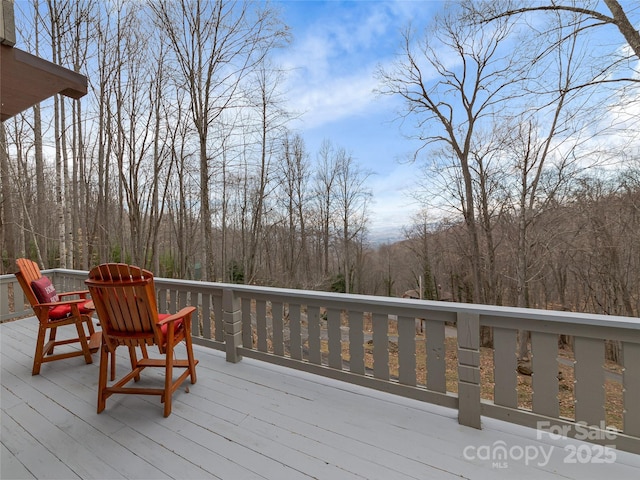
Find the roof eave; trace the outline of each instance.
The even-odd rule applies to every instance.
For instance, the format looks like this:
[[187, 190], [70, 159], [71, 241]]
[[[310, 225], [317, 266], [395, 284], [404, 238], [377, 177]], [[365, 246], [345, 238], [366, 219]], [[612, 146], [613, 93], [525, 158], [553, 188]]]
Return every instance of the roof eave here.
[[86, 95], [88, 82], [85, 76], [23, 51], [6, 45], [0, 45], [0, 121], [4, 121], [42, 101], [58, 93], [76, 99]]

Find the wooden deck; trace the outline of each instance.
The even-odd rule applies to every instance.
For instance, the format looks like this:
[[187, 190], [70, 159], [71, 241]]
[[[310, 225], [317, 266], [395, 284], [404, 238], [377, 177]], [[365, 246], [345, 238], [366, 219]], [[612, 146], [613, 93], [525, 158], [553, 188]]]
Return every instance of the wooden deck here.
[[[271, 479], [278, 480], [311, 478], [346, 479], [548, 478], [640, 478], [640, 456], [618, 451], [603, 452], [595, 445], [578, 441], [537, 436], [538, 431], [483, 417], [483, 430], [458, 425], [455, 411], [247, 359], [237, 364], [226, 363], [223, 353], [196, 345], [198, 383], [175, 393], [172, 415], [165, 420], [158, 397], [118, 396], [109, 398], [105, 412], [96, 415], [98, 363], [86, 365], [81, 357], [45, 364], [39, 376], [30, 376], [36, 329], [35, 318], [0, 324], [1, 350], [1, 478], [60, 478], [149, 479], [172, 478]], [[150, 372], [144, 381], [158, 381], [158, 372]], [[488, 459], [501, 451], [507, 452], [506, 458]], [[117, 361], [125, 369], [127, 359], [123, 354]]]

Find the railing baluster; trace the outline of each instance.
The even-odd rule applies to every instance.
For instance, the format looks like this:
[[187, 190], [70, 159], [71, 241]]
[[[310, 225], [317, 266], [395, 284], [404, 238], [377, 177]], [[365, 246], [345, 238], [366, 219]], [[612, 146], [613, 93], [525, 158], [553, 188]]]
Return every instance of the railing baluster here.
[[272, 302], [272, 326], [273, 332], [272, 336], [274, 355], [284, 356], [283, 321], [283, 304], [280, 302]]
[[328, 362], [329, 367], [338, 369], [342, 369], [342, 363], [341, 322], [341, 311], [335, 308], [329, 308], [327, 311], [327, 320], [328, 342], [329, 351]]
[[416, 386], [416, 352], [415, 327], [416, 323], [414, 318], [402, 316], [398, 318], [398, 343], [399, 383], [412, 386]]
[[554, 334], [539, 332], [531, 332], [532, 368], [532, 408], [535, 413], [553, 417], [559, 417], [558, 386], [558, 364], [557, 360], [558, 350], [558, 336]]
[[624, 432], [629, 435], [640, 437], [640, 415], [639, 411], [640, 401], [640, 344], [635, 343], [622, 342], [623, 352], [623, 370], [622, 379], [623, 385], [624, 423]]
[[[166, 310], [163, 311], [167, 312], [176, 312], [180, 309], [175, 308], [177, 307], [177, 291], [174, 289], [170, 289], [169, 292], [169, 305], [168, 305]], [[163, 299], [164, 301], [164, 297], [163, 295]]]
[[605, 419], [604, 405], [605, 401], [604, 382], [604, 340], [588, 338], [576, 336], [574, 340], [574, 347], [575, 363], [574, 367], [575, 383], [575, 421], [585, 421], [588, 425], [599, 426]]
[[[214, 325], [214, 335], [216, 341], [224, 341], [225, 337], [225, 333], [223, 315], [223, 304], [221, 296], [211, 296], [211, 300], [213, 307], [213, 311], [214, 317], [213, 321]], [[209, 315], [209, 324], [211, 324], [211, 319]], [[210, 332], [208, 338], [212, 338], [211, 334]]]
[[267, 338], [268, 334], [267, 333], [266, 305], [266, 301], [262, 300], [256, 300], [256, 322], [257, 344], [257, 350], [264, 352], [268, 352]]
[[309, 356], [309, 362], [315, 364], [320, 365], [322, 362], [321, 353], [320, 330], [320, 308], [316, 306], [308, 306], [307, 316], [308, 318], [308, 334]]
[[387, 314], [374, 313], [372, 317], [373, 337], [374, 377], [383, 380], [389, 380], [389, 354], [388, 323], [389, 319]]
[[184, 307], [188, 305], [188, 291], [184, 290], [181, 290], [177, 292], [178, 297], [177, 298], [177, 306], [176, 311], [178, 311]]
[[211, 300], [212, 295], [203, 293], [201, 296], [201, 302], [200, 302], [202, 318], [202, 328], [201, 335], [207, 339], [211, 339]]
[[[9, 283], [0, 284], [0, 318], [4, 318], [6, 316], [10, 313], [9, 308]], [[16, 308], [14, 308], [18, 311], [19, 307], [17, 303], [15, 304]], [[16, 288], [13, 288], [15, 293]], [[15, 295], [14, 298], [15, 301]]]
[[362, 375], [365, 375], [364, 350], [364, 338], [363, 313], [351, 310], [348, 312], [349, 334], [349, 358], [350, 372]]
[[242, 297], [241, 303], [242, 317], [242, 340], [244, 348], [254, 349], [253, 334], [252, 307], [252, 302], [250, 297]]
[[426, 349], [427, 353], [426, 364], [427, 372], [426, 383], [427, 389], [438, 392], [446, 393], [446, 362], [445, 323], [440, 321], [426, 320]]
[[[16, 281], [13, 285], [13, 290], [15, 307], [17, 312], [22, 311], [26, 311], [30, 310], [30, 306], [29, 306], [26, 298], [22, 289]], [[83, 286], [83, 289], [86, 289], [86, 286]]]
[[301, 306], [298, 304], [289, 303], [289, 320], [290, 342], [290, 355], [292, 359], [298, 360], [302, 360], [301, 320]]
[[518, 403], [517, 380], [517, 330], [494, 327], [493, 331], [494, 349], [494, 400], [495, 404], [517, 409]]
[[168, 311], [167, 298], [168, 291], [164, 288], [159, 288], [157, 294], [157, 303], [158, 311], [161, 313], [167, 313]]

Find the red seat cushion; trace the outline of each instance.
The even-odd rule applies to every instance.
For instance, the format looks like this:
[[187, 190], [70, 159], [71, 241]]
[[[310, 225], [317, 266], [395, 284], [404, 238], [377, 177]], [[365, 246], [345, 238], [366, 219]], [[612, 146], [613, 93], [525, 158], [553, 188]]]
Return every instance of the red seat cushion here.
[[[54, 303], [60, 301], [56, 291], [49, 278], [43, 275], [40, 279], [33, 281], [31, 285], [35, 295], [40, 303]], [[50, 320], [60, 320], [66, 318], [71, 315], [72, 311], [71, 305], [59, 305], [49, 309], [48, 316]], [[93, 312], [93, 309], [88, 309], [85, 305], [91, 300], [87, 300], [86, 302], [79, 304], [80, 314], [89, 314]]]
[[49, 320], [60, 320], [66, 318], [70, 315], [72, 310], [71, 305], [60, 305], [50, 309], [48, 313]]
[[50, 303], [59, 301], [59, 297], [56, 292], [55, 288], [48, 277], [44, 276], [31, 282], [31, 286], [33, 290], [36, 297], [40, 303]]
[[[178, 331], [182, 326], [183, 322], [183, 318], [173, 323], [174, 327], [174, 333]], [[163, 324], [165, 325], [161, 325], [161, 329], [163, 336], [167, 336], [168, 328], [169, 324]], [[170, 314], [158, 314], [158, 320], [161, 321], [172, 315]]]
[[[72, 311], [72, 306], [68, 304], [64, 304], [51, 308], [48, 313], [49, 320], [60, 320], [66, 318], [71, 315]], [[85, 307], [86, 303], [91, 302], [88, 300], [84, 303], [77, 304], [79, 305], [79, 310], [81, 314], [89, 314], [93, 313], [94, 309], [89, 309]]]

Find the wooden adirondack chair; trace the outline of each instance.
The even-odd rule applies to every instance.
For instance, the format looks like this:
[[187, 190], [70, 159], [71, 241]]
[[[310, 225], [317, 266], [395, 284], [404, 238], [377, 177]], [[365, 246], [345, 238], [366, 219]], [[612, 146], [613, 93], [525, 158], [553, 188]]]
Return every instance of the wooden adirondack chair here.
[[[42, 275], [37, 264], [29, 259], [22, 258], [15, 261], [19, 270], [15, 274], [33, 310], [39, 321], [39, 326], [32, 375], [36, 375], [40, 373], [42, 363], [78, 356], [84, 356], [86, 363], [92, 363], [91, 354], [97, 351], [101, 342], [100, 337], [102, 333], [95, 331], [91, 317], [94, 309], [86, 307], [88, 290], [61, 293], [57, 293], [51, 282], [47, 277]], [[55, 340], [58, 328], [68, 325], [75, 326], [78, 337], [64, 340]], [[69, 345], [79, 343], [81, 348], [54, 354], [54, 348], [63, 345]], [[50, 340], [45, 339], [48, 330]], [[88, 327], [86, 331], [84, 324]]]
[[[196, 307], [186, 307], [172, 315], [158, 313], [153, 273], [135, 266], [111, 263], [99, 265], [91, 270], [88, 278], [85, 282], [89, 289], [103, 330], [98, 393], [98, 414], [106, 408], [106, 399], [113, 394], [130, 394], [159, 395], [164, 403], [164, 416], [168, 417], [171, 413], [173, 393], [189, 375], [192, 385], [196, 383], [196, 366], [198, 361], [194, 359], [191, 335], [191, 316]], [[131, 366], [131, 371], [111, 385], [107, 387], [107, 367], [110, 354], [113, 360], [118, 346], [128, 347]], [[164, 388], [147, 388], [125, 387], [132, 380], [139, 381], [142, 370], [148, 367], [159, 367], [164, 369]], [[187, 360], [174, 359], [174, 349], [183, 340], [185, 341]], [[150, 358], [146, 347], [154, 345], [158, 347], [161, 358]], [[173, 367], [186, 369], [174, 382], [173, 375]], [[139, 357], [136, 348], [140, 349]]]

